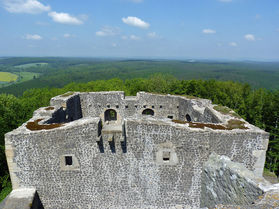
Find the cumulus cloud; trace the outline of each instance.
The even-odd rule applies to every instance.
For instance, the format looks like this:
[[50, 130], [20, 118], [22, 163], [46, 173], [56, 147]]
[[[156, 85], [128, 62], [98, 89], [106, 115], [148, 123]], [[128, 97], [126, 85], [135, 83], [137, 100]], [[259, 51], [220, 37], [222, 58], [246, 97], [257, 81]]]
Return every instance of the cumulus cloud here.
[[255, 41], [256, 40], [254, 35], [252, 34], [247, 34], [243, 37], [247, 40], [250, 41]]
[[142, 39], [138, 36], [134, 35], [126, 36], [125, 35], [121, 37], [123, 40], [139, 40]]
[[36, 14], [48, 11], [50, 11], [51, 7], [48, 5], [44, 5], [38, 1], [36, 0], [3, 0], [3, 5], [6, 10], [11, 13], [21, 13]]
[[127, 40], [129, 38], [127, 36], [123, 36], [121, 37], [123, 40]]
[[52, 19], [53, 21], [63, 24], [67, 24], [78, 25], [83, 24], [83, 21], [67, 13], [58, 13], [54, 11], [53, 12], [49, 12], [48, 14]]
[[66, 33], [62, 36], [65, 38], [71, 38], [76, 36], [73, 34]]
[[203, 29], [202, 33], [203, 32], [205, 34], [214, 34], [217, 32], [215, 30], [211, 29]]
[[151, 32], [146, 35], [151, 38], [156, 38], [157, 36], [156, 32]]
[[130, 35], [130, 39], [133, 40], [139, 40], [142, 39], [138, 36], [134, 35]]
[[42, 38], [40, 35], [36, 34], [26, 34], [24, 37], [24, 39], [31, 40], [41, 40]]
[[133, 26], [145, 29], [149, 27], [150, 25], [149, 23], [145, 22], [139, 18], [137, 17], [136, 17], [129, 16], [125, 18], [123, 17], [122, 19], [123, 23]]
[[99, 36], [104, 36], [102, 37], [107, 36], [113, 36], [119, 34], [120, 29], [116, 27], [104, 26], [106, 27], [104, 27], [99, 31], [96, 32], [96, 35]]
[[237, 43], [235, 42], [230, 42], [229, 45], [233, 47], [236, 47], [237, 45]]

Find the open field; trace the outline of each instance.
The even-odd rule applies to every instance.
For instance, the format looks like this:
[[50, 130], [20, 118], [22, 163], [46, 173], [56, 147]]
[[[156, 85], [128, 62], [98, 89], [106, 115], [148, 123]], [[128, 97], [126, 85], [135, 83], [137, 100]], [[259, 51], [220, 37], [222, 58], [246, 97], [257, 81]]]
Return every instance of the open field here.
[[17, 75], [12, 73], [6, 72], [0, 72], [0, 82], [7, 82], [16, 81], [18, 77]]
[[[2, 81], [0, 80], [0, 89], [1, 88], [10, 86], [10, 85], [22, 83], [27, 81], [30, 80], [37, 78], [40, 76], [40, 73], [26, 72], [16, 72], [13, 74], [12, 75], [17, 78], [14, 80], [13, 81], [15, 82], [10, 83], [10, 81]], [[3, 72], [0, 72], [0, 79], [3, 78], [1, 76], [1, 74]], [[7, 73], [10, 74], [12, 73]]]
[[42, 63], [44, 62], [40, 63], [31, 63], [19, 65], [14, 66], [15, 68], [28, 69], [26, 68], [36, 67], [40, 67], [48, 65], [48, 63]]
[[39, 77], [40, 73], [26, 72], [22, 72], [18, 73], [18, 74], [20, 78], [18, 82], [19, 83], [27, 81], [32, 79], [37, 78]]

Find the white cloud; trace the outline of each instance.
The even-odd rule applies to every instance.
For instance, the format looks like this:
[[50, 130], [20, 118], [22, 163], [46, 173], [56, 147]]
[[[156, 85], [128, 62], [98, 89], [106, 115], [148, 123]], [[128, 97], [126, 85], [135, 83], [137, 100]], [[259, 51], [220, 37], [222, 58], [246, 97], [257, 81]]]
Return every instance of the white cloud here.
[[227, 2], [225, 3], [232, 2], [232, 0], [231, 0], [217, 0], [221, 2]]
[[75, 35], [67, 33], [66, 33], [62, 36], [65, 38], [70, 38], [75, 37]]
[[45, 26], [49, 26], [50, 24], [46, 22], [38, 21], [35, 22], [36, 25]]
[[250, 41], [255, 41], [256, 40], [254, 35], [252, 34], [247, 34], [243, 37], [247, 40]]
[[134, 35], [127, 36], [125, 35], [121, 37], [123, 40], [140, 40], [141, 38], [141, 37]]
[[36, 34], [26, 34], [24, 37], [24, 39], [31, 40], [41, 40], [42, 38], [40, 35]]
[[140, 40], [141, 38], [135, 35], [130, 35], [130, 39], [133, 40]]
[[127, 40], [129, 38], [127, 36], [123, 36], [121, 37], [123, 40]]
[[83, 24], [83, 21], [67, 13], [58, 13], [54, 11], [55, 12], [49, 12], [48, 14], [53, 20], [53, 21], [63, 24], [69, 24], [78, 25]]
[[236, 47], [237, 45], [237, 43], [235, 42], [230, 42], [229, 45], [233, 47]]
[[203, 32], [205, 34], [214, 34], [217, 32], [215, 30], [211, 29], [203, 29], [202, 33]]
[[145, 22], [139, 18], [137, 17], [127, 16], [129, 17], [125, 18], [123, 17], [122, 19], [123, 23], [133, 26], [145, 29], [149, 27], [150, 25], [149, 23]]
[[99, 31], [96, 32], [96, 35], [99, 36], [113, 36], [119, 34], [120, 30], [119, 28], [115, 27], [106, 26], [104, 27]]
[[156, 38], [157, 36], [156, 32], [151, 32], [146, 35], [151, 38]]
[[3, 5], [6, 10], [11, 13], [21, 13], [36, 14], [48, 11], [52, 10], [50, 9], [52, 8], [48, 5], [44, 5], [38, 1], [36, 0], [3, 0]]

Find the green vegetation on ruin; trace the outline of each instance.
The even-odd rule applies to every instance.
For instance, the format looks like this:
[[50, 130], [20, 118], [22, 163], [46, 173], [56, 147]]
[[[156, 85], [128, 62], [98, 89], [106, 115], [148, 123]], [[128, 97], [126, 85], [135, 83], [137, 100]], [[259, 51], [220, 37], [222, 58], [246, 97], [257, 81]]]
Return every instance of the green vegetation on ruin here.
[[63, 126], [64, 125], [59, 123], [47, 124], [39, 124], [40, 121], [42, 121], [42, 119], [37, 119], [37, 120], [30, 122], [27, 123], [26, 128], [27, 128], [32, 131], [43, 130], [48, 130], [56, 128]]
[[226, 115], [230, 115], [238, 118], [242, 118], [240, 116], [231, 109], [225, 106], [219, 105], [217, 105], [212, 108], [219, 112]]
[[191, 122], [185, 121], [176, 120], [172, 120], [172, 122], [182, 124], [189, 124], [189, 127], [193, 128], [197, 128], [204, 129], [206, 126], [206, 128], [210, 128], [214, 130], [225, 130], [242, 129], [248, 129], [243, 125], [246, 124], [242, 121], [236, 120], [229, 120], [227, 125], [214, 124], [210, 123]]
[[68, 92], [66, 93], [61, 95], [61, 97], [66, 97], [70, 96], [74, 94], [74, 92]]

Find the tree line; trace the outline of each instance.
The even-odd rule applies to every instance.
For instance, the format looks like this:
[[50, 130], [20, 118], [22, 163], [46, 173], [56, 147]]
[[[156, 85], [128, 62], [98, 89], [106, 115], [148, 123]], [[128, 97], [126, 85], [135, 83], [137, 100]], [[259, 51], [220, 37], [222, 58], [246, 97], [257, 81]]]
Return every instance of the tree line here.
[[279, 90], [273, 91], [262, 89], [252, 89], [250, 85], [229, 81], [205, 80], [179, 80], [172, 76], [163, 74], [157, 74], [147, 78], [139, 78], [123, 80], [116, 78], [108, 80], [98, 80], [85, 83], [71, 83], [61, 88], [43, 88], [31, 89], [24, 92], [22, 96], [16, 97], [10, 94], [0, 94], [0, 189], [0, 202], [11, 190], [11, 184], [9, 180], [9, 176], [4, 149], [4, 134], [16, 128], [33, 116], [33, 111], [43, 106], [48, 106], [51, 98], [57, 95], [72, 91], [88, 92], [89, 91], [125, 91], [125, 95], [136, 95], [137, 92], [142, 91], [166, 94], [183, 95], [188, 95], [212, 100], [213, 103], [229, 107], [250, 123], [259, 127], [270, 133], [270, 140], [267, 154], [265, 168], [279, 176]]

